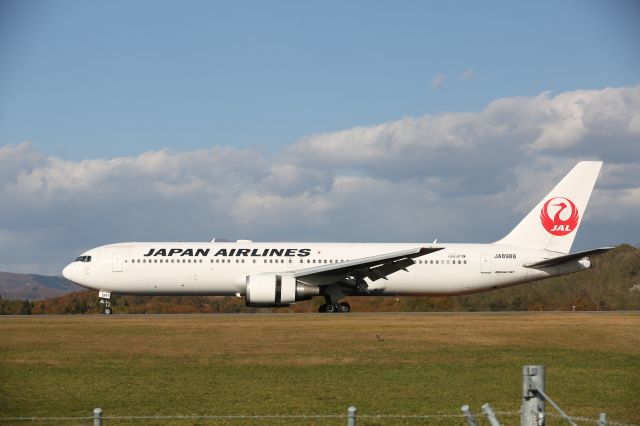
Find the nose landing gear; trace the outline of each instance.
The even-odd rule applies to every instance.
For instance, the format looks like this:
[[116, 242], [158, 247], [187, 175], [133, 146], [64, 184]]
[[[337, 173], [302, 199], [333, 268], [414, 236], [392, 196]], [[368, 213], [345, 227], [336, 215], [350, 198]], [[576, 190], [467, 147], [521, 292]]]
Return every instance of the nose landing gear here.
[[110, 298], [110, 292], [108, 291], [100, 290], [99, 293], [98, 297], [100, 298], [100, 304], [104, 305], [104, 314], [107, 315], [111, 315], [112, 313]]
[[107, 315], [111, 315], [112, 313], [110, 301], [106, 300], [108, 301], [101, 300], [101, 303], [104, 303], [104, 314]]

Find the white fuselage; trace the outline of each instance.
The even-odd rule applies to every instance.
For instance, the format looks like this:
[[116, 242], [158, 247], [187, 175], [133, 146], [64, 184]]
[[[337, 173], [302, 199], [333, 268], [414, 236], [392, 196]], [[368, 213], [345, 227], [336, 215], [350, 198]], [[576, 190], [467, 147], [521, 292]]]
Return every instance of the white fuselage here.
[[[210, 243], [160, 242], [156, 243], [124, 243], [102, 246], [88, 251], [82, 256], [90, 256], [91, 261], [70, 263], [62, 272], [65, 277], [87, 288], [123, 294], [152, 295], [244, 295], [246, 290], [246, 276], [262, 273], [280, 273], [347, 261], [419, 247], [428, 247], [432, 244], [313, 243]], [[525, 268], [521, 265], [542, 259], [556, 257], [558, 253], [499, 244], [437, 244], [445, 249], [413, 259], [415, 264], [369, 284], [369, 290], [378, 295], [454, 295], [478, 292], [537, 280], [564, 273], [575, 272], [590, 267], [584, 262], [575, 262], [557, 267], [542, 269]]]

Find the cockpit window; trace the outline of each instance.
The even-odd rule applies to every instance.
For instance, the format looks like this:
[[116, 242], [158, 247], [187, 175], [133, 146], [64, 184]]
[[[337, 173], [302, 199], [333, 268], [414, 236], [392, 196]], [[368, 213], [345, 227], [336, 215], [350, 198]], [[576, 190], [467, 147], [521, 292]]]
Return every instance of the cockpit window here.
[[73, 262], [91, 262], [91, 256], [81, 256], [74, 260], [76, 261]]

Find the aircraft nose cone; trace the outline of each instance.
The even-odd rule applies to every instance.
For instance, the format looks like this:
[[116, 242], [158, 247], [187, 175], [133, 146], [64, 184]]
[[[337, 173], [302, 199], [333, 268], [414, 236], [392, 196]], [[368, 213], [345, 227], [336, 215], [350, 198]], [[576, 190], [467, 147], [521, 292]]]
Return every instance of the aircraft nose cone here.
[[63, 269], [62, 273], [63, 277], [67, 279], [67, 280], [74, 281], [74, 273], [73, 275], [74, 266], [73, 264], [69, 264]]

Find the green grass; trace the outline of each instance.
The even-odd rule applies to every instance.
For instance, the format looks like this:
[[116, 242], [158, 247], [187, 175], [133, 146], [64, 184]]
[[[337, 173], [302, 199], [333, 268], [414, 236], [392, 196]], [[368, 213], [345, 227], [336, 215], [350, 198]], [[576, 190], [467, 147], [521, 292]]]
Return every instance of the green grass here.
[[[640, 423], [640, 314], [588, 314], [556, 313], [552, 314], [460, 314], [252, 315], [0, 317], [0, 417], [86, 416], [99, 405], [106, 415], [214, 415], [345, 414], [348, 405], [357, 405], [360, 414], [459, 414], [460, 405], [468, 403], [476, 413], [486, 401], [498, 412], [517, 412], [520, 405], [522, 365], [539, 363], [546, 366], [546, 391], [571, 415], [595, 418], [603, 410], [614, 421]], [[240, 419], [221, 421], [175, 421], [162, 424], [300, 424], [299, 420], [272, 419], [266, 422]], [[461, 419], [403, 420], [407, 424], [464, 424]], [[399, 424], [400, 420], [365, 418], [359, 424]], [[304, 424], [344, 424], [345, 419], [315, 419]], [[517, 424], [519, 418], [502, 416], [504, 424]], [[552, 418], [549, 424], [562, 424]], [[104, 424], [127, 424], [113, 421]]]

